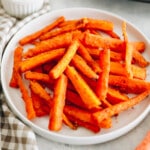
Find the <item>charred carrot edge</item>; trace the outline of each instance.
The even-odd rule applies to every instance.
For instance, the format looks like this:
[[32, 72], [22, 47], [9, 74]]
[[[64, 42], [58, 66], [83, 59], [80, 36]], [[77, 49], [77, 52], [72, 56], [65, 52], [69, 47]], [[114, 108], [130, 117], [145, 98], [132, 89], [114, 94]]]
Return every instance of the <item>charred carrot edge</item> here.
[[79, 94], [83, 102], [87, 108], [88, 109], [90, 109], [98, 107], [101, 103], [97, 96], [96, 95], [92, 90], [87, 84], [84, 80], [75, 69], [74, 67], [68, 66], [67, 67], [65, 71], [65, 73], [66, 73], [68, 77], [71, 81], [76, 90]]
[[21, 61], [22, 57], [22, 54], [23, 48], [19, 46], [19, 47], [16, 48], [14, 52], [14, 56], [13, 69], [11, 77], [9, 84], [11, 87], [17, 88], [18, 86], [16, 75], [17, 72], [19, 72], [19, 65]]
[[60, 23], [64, 22], [65, 18], [62, 16], [60, 17], [53, 22], [47, 26], [38, 31], [33, 33], [33, 34], [28, 35], [20, 40], [19, 43], [19, 44], [24, 45], [30, 43], [38, 38], [42, 35], [51, 30], [60, 24]]
[[20, 64], [20, 68], [21, 72], [24, 72], [36, 67], [43, 64], [47, 62], [63, 55], [65, 51], [65, 49], [61, 48], [63, 49], [58, 49], [43, 53], [40, 54], [35, 56], [22, 61]]
[[78, 49], [79, 45], [78, 41], [76, 40], [77, 41], [73, 41], [72, 43], [68, 48], [66, 52], [56, 65], [50, 70], [49, 75], [51, 77], [54, 79], [57, 79], [64, 71], [71, 61], [75, 54]]
[[50, 119], [48, 127], [49, 129], [55, 131], [59, 131], [62, 127], [63, 115], [63, 111], [65, 104], [66, 94], [68, 79], [63, 73], [57, 80], [54, 88], [54, 92], [53, 101], [50, 113]]
[[121, 112], [130, 108], [134, 106], [143, 100], [149, 95], [150, 91], [150, 90], [147, 90], [142, 93], [134, 97], [127, 101], [120, 103], [104, 109], [101, 111], [97, 112], [93, 114], [93, 119], [95, 119], [95, 122], [99, 124], [105, 119], [113, 116], [120, 113]]

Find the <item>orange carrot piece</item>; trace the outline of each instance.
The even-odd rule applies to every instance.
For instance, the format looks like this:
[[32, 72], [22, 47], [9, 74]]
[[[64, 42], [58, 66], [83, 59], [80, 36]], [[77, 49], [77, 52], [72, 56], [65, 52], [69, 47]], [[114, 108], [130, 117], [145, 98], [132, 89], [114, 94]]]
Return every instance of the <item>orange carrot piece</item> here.
[[88, 33], [86, 33], [84, 39], [82, 40], [86, 43], [85, 44], [94, 48], [105, 48], [106, 44], [110, 50], [117, 50], [122, 51], [120, 50], [124, 49], [124, 41], [121, 41], [123, 40], [108, 37], [100, 36], [101, 35], [96, 35]]
[[[110, 59], [113, 61], [119, 61], [123, 60], [123, 55], [124, 54], [113, 51], [110, 50]], [[88, 51], [91, 56], [97, 59], [99, 58], [99, 55], [101, 50], [100, 50], [96, 48], [87, 48]]]
[[150, 148], [150, 131], [148, 131], [148, 132], [144, 138], [141, 142], [135, 149], [136, 150], [149, 150]]
[[88, 123], [94, 124], [93, 120], [92, 119], [92, 113], [86, 110], [78, 108], [79, 107], [75, 107], [70, 105], [65, 105], [64, 110], [64, 114], [65, 112], [66, 116], [71, 116], [75, 119], [81, 120], [82, 121]]
[[95, 119], [95, 122], [98, 124], [100, 124], [103, 120], [113, 116], [117, 114], [121, 113], [121, 112], [133, 107], [134, 106], [139, 103], [143, 100], [150, 94], [150, 90], [147, 90], [142, 93], [134, 97], [127, 101], [114, 105], [113, 105], [110, 107], [104, 109], [98, 112], [95, 112], [93, 115], [93, 119]]
[[44, 52], [55, 49], [65, 47], [69, 45], [71, 43], [72, 39], [72, 33], [67, 33], [63, 34], [59, 36], [57, 36], [48, 40], [40, 42], [35, 47], [28, 49], [28, 51], [23, 54], [23, 57], [26, 58], [31, 57]]
[[84, 26], [84, 22], [83, 22], [80, 20], [78, 20], [78, 21], [71, 24], [69, 24], [65, 26], [61, 27], [63, 28], [58, 28], [49, 32], [48, 32], [40, 37], [40, 40], [45, 40], [50, 38], [53, 37], [60, 35], [64, 33], [69, 32], [82, 28]]
[[77, 126], [70, 121], [67, 116], [63, 113], [63, 122], [69, 127], [74, 130], [78, 129], [77, 128]]
[[63, 110], [65, 105], [66, 91], [67, 87], [68, 79], [63, 73], [57, 80], [54, 88], [54, 93], [53, 102], [50, 113], [50, 119], [48, 127], [49, 129], [54, 131], [58, 131], [62, 128], [63, 114]]
[[129, 41], [131, 45], [132, 43], [132, 47], [133, 46], [135, 50], [139, 51], [140, 53], [145, 51], [145, 47], [146, 47], [144, 42], [141, 41], [131, 42]]
[[109, 117], [105, 119], [99, 123], [99, 127], [102, 128], [103, 128], [107, 129], [112, 127], [112, 119], [113, 118]]
[[58, 27], [61, 28], [68, 25], [75, 24], [79, 21], [76, 19], [72, 20], [67, 20], [59, 24]]
[[117, 90], [112, 88], [108, 88], [107, 96], [107, 100], [113, 105], [121, 102], [129, 100], [129, 97], [125, 94], [124, 94]]
[[[116, 75], [121, 75], [126, 76], [126, 72], [124, 66], [124, 64], [117, 62], [112, 62], [111, 60], [110, 65], [110, 73]], [[142, 68], [135, 65], [131, 65], [131, 69], [133, 74], [134, 79], [135, 78], [144, 80], [146, 77], [146, 68]]]
[[75, 54], [71, 62], [74, 66], [76, 68], [82, 73], [88, 77], [92, 79], [98, 79], [98, 75], [92, 70], [81, 56], [77, 54]]
[[[87, 109], [85, 104], [83, 102], [81, 98], [76, 92], [72, 91], [69, 89], [68, 88], [66, 95], [66, 100], [70, 103], [78, 107], [85, 109]], [[96, 111], [102, 109], [99, 105], [97, 108], [93, 108], [95, 109], [91, 111]]]
[[132, 65], [132, 70], [134, 78], [145, 80], [146, 78], [146, 68], [142, 68], [135, 65]]
[[29, 80], [38, 80], [50, 83], [51, 82], [52, 82], [47, 74], [36, 72], [27, 71], [26, 73], [25, 71], [24, 77]]
[[18, 85], [22, 95], [22, 97], [25, 103], [25, 107], [27, 114], [27, 118], [30, 120], [35, 118], [36, 116], [35, 110], [34, 109], [32, 100], [30, 96], [29, 97], [29, 93], [26, 86], [24, 84], [21, 76], [18, 72], [16, 75], [18, 83]]
[[135, 50], [133, 52], [133, 59], [134, 63], [135, 63], [141, 67], [146, 67], [150, 64], [149, 63], [139, 51]]
[[123, 21], [122, 26], [122, 32], [125, 43], [128, 42], [128, 37], [126, 29], [126, 23], [127, 22]]
[[19, 41], [19, 44], [24, 45], [32, 42], [38, 38], [42, 35], [46, 33], [56, 27], [61, 23], [64, 22], [65, 18], [62, 16], [60, 17], [50, 24], [38, 31], [26, 36]]
[[19, 47], [16, 48], [14, 52], [14, 63], [13, 61], [14, 65], [13, 63], [13, 69], [11, 79], [9, 83], [10, 86], [16, 88], [18, 87], [17, 78], [16, 79], [16, 74], [19, 70], [19, 65], [21, 61], [22, 58], [22, 54], [23, 48], [19, 46]]
[[21, 72], [24, 72], [36, 67], [41, 65], [45, 63], [54, 59], [63, 55], [65, 51], [65, 49], [61, 48], [63, 49], [58, 49], [47, 52], [45, 52], [35, 56], [22, 61], [20, 64], [20, 68]]
[[25, 72], [24, 77], [29, 80], [34, 80], [39, 81], [46, 82], [50, 84], [54, 84], [54, 81], [50, 79], [49, 75], [44, 73], [34, 72], [30, 71], [26, 71], [28, 72]]
[[80, 126], [92, 131], [92, 132], [97, 133], [100, 131], [100, 127], [97, 126], [89, 123], [85, 122], [82, 121], [72, 117], [71, 115], [70, 117], [68, 117], [76, 126]]
[[56, 65], [50, 70], [49, 75], [51, 77], [54, 79], [57, 79], [64, 71], [71, 61], [75, 54], [78, 49], [79, 45], [79, 42], [76, 40], [75, 42], [74, 40], [68, 48], [66, 52]]
[[80, 45], [78, 51], [80, 55], [84, 58], [88, 65], [92, 67], [93, 70], [97, 73], [101, 72], [101, 68], [99, 66], [94, 60], [89, 53], [88, 49], [80, 42]]
[[134, 50], [132, 45], [128, 42], [126, 42], [125, 58], [125, 69], [127, 77], [132, 78], [133, 78], [132, 66], [131, 63], [132, 65], [133, 52]]
[[44, 116], [49, 115], [50, 109], [50, 108], [47, 104], [43, 102], [43, 99], [36, 94], [31, 90], [31, 96], [34, 108], [35, 112], [37, 117], [41, 117]]
[[112, 31], [114, 27], [114, 24], [112, 22], [105, 20], [101, 20], [89, 18], [86, 18], [87, 22], [85, 28], [102, 30], [103, 31]]
[[69, 119], [70, 120], [74, 123], [78, 125], [76, 126], [82, 126], [86, 128], [91, 130], [92, 131], [96, 133], [100, 131], [100, 129], [93, 121], [91, 115], [92, 117], [92, 113], [83, 109], [82, 109], [75, 107], [67, 105], [64, 108], [64, 112]]
[[50, 107], [52, 104], [52, 98], [50, 94], [42, 87], [43, 86], [38, 83], [39, 82], [34, 81], [30, 81], [30, 89], [36, 94], [44, 100], [45, 100], [45, 101]]
[[112, 30], [113, 31], [105, 31], [106, 34], [113, 38], [120, 39], [120, 36]]
[[96, 93], [98, 97], [100, 100], [101, 101], [107, 106], [112, 106], [108, 103], [110, 102], [107, 102], [106, 97], [108, 89], [109, 76], [110, 68], [110, 51], [109, 49], [105, 49], [101, 51], [99, 59], [100, 68], [102, 69], [102, 72], [100, 72], [96, 87]]
[[84, 80], [75, 69], [74, 67], [69, 66], [68, 65], [65, 71], [65, 73], [66, 73], [68, 77], [71, 81], [76, 90], [79, 94], [83, 102], [87, 108], [88, 109], [97, 108], [101, 103], [97, 96], [96, 95], [92, 90], [87, 84]]
[[126, 93], [133, 93], [138, 94], [146, 90], [149, 90], [150, 88], [150, 82], [144, 81], [145, 80], [136, 79], [132, 79], [122, 76], [110, 75], [109, 78], [109, 85], [110, 85], [116, 88], [121, 91], [122, 91]]

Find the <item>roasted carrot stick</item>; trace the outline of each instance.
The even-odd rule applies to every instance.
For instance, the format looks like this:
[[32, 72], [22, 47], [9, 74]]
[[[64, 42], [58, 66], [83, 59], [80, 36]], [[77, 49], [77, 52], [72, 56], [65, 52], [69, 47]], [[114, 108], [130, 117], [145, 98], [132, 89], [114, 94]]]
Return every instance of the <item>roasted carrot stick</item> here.
[[89, 18], [86, 18], [87, 21], [85, 22], [87, 22], [85, 28], [88, 28], [86, 29], [91, 28], [89, 29], [93, 28], [91, 29], [96, 29], [104, 31], [112, 31], [114, 27], [114, 24], [112, 22], [105, 20], [101, 20]]
[[97, 73], [101, 72], [101, 68], [99, 66], [91, 56], [87, 48], [80, 42], [80, 45], [78, 51], [80, 55], [84, 58], [88, 65], [92, 67], [93, 70]]
[[69, 32], [82, 28], [84, 25], [84, 23], [79, 20], [78, 21], [71, 24], [69, 24], [65, 26], [64, 26], [61, 28], [56, 29], [49, 32], [48, 32], [40, 37], [40, 40], [45, 40], [50, 38], [53, 37], [60, 35], [64, 33]]
[[16, 73], [19, 72], [19, 65], [22, 59], [22, 54], [23, 48], [19, 46], [19, 47], [16, 48], [14, 52], [14, 61], [12, 74], [11, 79], [9, 83], [10, 86], [16, 88], [18, 87], [18, 81], [17, 83]]
[[96, 125], [93, 125], [93, 124], [82, 121], [76, 118], [71, 117], [73, 116], [68, 116], [68, 117], [76, 126], [80, 127], [80, 126], [92, 131], [92, 132], [97, 133], [100, 131], [100, 127]]
[[98, 112], [95, 112], [93, 115], [93, 120], [94, 118], [97, 123], [98, 124], [99, 124], [105, 119], [113, 116], [120, 113], [121, 112], [126, 110], [134, 106], [139, 103], [143, 100], [150, 94], [150, 90], [147, 90], [142, 93], [134, 97], [127, 101], [120, 103], [104, 109]]
[[135, 50], [133, 52], [133, 59], [134, 63], [140, 66], [141, 67], [146, 67], [150, 64], [149, 63], [139, 51]]
[[57, 80], [55, 85], [54, 92], [53, 102], [50, 113], [50, 119], [48, 128], [51, 130], [55, 131], [59, 131], [62, 127], [63, 115], [63, 110], [65, 105], [66, 91], [67, 87], [68, 79], [63, 73]]
[[18, 83], [18, 85], [22, 95], [22, 97], [25, 103], [25, 107], [27, 114], [27, 118], [30, 119], [30, 120], [35, 118], [36, 116], [35, 110], [34, 109], [32, 100], [30, 96], [29, 97], [29, 93], [27, 89], [27, 88], [23, 82], [21, 75], [18, 73], [16, 75]]
[[124, 49], [124, 41], [123, 41], [119, 39], [112, 38], [98, 35], [95, 35], [90, 33], [86, 33], [84, 38], [83, 40], [85, 44], [94, 48], [105, 48], [106, 44], [109, 46], [107, 47], [111, 49], [109, 50], [119, 50], [119, 51], [123, 49]]
[[42, 35], [46, 33], [51, 30], [57, 26], [61, 23], [64, 22], [65, 18], [62, 16], [60, 17], [53, 22], [47, 26], [43, 28], [40, 30], [38, 30], [38, 31], [31, 34], [23, 38], [18, 42], [22, 45], [24, 45], [30, 43], [38, 38]]
[[101, 103], [97, 96], [95, 94], [92, 90], [87, 84], [84, 80], [75, 69], [74, 67], [68, 66], [67, 67], [65, 71], [65, 73], [66, 73], [68, 77], [71, 81], [76, 90], [79, 94], [83, 102], [87, 108], [88, 109], [97, 108]]
[[71, 62], [75, 68], [76, 68], [82, 73], [88, 77], [92, 79], [98, 79], [98, 75], [92, 70], [92, 67], [91, 69], [89, 65], [88, 67], [88, 65], [85, 61], [80, 55], [76, 54], [75, 54]]
[[[123, 55], [124, 54], [120, 53], [110, 50], [110, 57], [111, 61], [122, 61], [123, 59]], [[91, 56], [97, 59], [99, 58], [99, 55], [101, 50], [100, 50], [97, 48], [87, 48], [88, 51]]]
[[101, 102], [102, 101], [105, 105], [110, 106], [112, 105], [108, 104], [110, 103], [106, 101], [106, 97], [108, 89], [109, 76], [110, 68], [110, 50], [106, 48], [107, 49], [102, 50], [100, 54], [99, 61], [100, 67], [102, 70], [102, 72], [100, 72], [96, 87], [96, 93], [97, 95]]
[[71, 61], [75, 54], [78, 49], [79, 45], [79, 43], [76, 39], [76, 41], [73, 41], [71, 45], [69, 47], [66, 52], [56, 65], [50, 70], [49, 75], [51, 77], [54, 79], [57, 79], [64, 71]]
[[47, 74], [36, 72], [27, 71], [27, 73], [26, 71], [24, 75], [26, 79], [33, 80], [38, 80], [50, 83], [51, 82], [52, 82]]
[[34, 47], [33, 48], [29, 48], [23, 55], [24, 59], [25, 58], [31, 57], [44, 52], [55, 49], [65, 47], [69, 45], [71, 43], [72, 39], [72, 33], [67, 33], [63, 34], [59, 36], [57, 36], [48, 40], [40, 42]]
[[93, 120], [92, 119], [92, 113], [89, 111], [82, 109], [80, 109], [80, 108], [69, 105], [65, 105], [64, 109], [64, 113], [68, 116], [72, 116], [75, 120], [75, 118], [84, 122], [94, 124]]
[[108, 90], [107, 95], [107, 99], [111, 104], [115, 104], [125, 101], [129, 100], [129, 97], [125, 94], [124, 94], [117, 90], [109, 87]]
[[69, 127], [74, 130], [78, 129], [77, 128], [77, 126], [70, 121], [67, 116], [63, 113], [63, 122]]
[[131, 45], [132, 43], [132, 47], [133, 46], [135, 50], [139, 51], [140, 53], [145, 51], [145, 47], [146, 47], [144, 42], [141, 41], [131, 42], [129, 41]]
[[[126, 76], [126, 72], [125, 69], [124, 64], [117, 62], [115, 62], [111, 61], [110, 64], [110, 73], [116, 75], [121, 75]], [[144, 80], [146, 77], [146, 68], [142, 68], [135, 65], [131, 65], [131, 69], [133, 74], [134, 79], [135, 78]]]
[[21, 72], [24, 72], [29, 70], [38, 66], [54, 59], [63, 55], [65, 51], [66, 50], [62, 48], [62, 49], [53, 50], [48, 52], [42, 53], [33, 57], [29, 58], [25, 60], [20, 63], [20, 68]]
[[50, 94], [42, 87], [43, 86], [38, 83], [39, 82], [34, 81], [30, 81], [30, 86], [31, 90], [36, 94], [40, 96], [39, 97], [43, 98], [45, 101], [45, 103], [46, 101], [48, 105], [51, 106], [52, 104], [52, 98]]
[[40, 97], [38, 96], [40, 95], [35, 94], [31, 89], [31, 96], [33, 104], [34, 109], [37, 117], [41, 117], [44, 116], [49, 115], [50, 109], [50, 107], [45, 103], [44, 102], [42, 98]]
[[109, 78], [109, 85], [110, 85], [116, 88], [121, 91], [128, 93], [133, 93], [138, 94], [146, 90], [149, 90], [150, 88], [150, 82], [148, 82], [144, 80], [134, 79], [130, 79], [126, 77], [122, 76], [110, 75]]

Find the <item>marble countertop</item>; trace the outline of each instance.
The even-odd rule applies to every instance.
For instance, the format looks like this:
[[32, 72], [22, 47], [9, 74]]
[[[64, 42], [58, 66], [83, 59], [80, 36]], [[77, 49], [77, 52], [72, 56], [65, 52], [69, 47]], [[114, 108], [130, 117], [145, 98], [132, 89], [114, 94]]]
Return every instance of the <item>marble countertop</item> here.
[[[51, 8], [52, 6], [52, 11], [55, 10], [64, 8], [75, 7], [87, 7], [99, 9], [111, 12], [120, 16], [124, 18], [135, 25], [138, 28], [146, 35], [149, 40], [150, 38], [150, 3], [137, 2], [128, 0], [74, 0], [76, 1], [70, 0], [50, 0]], [[135, 148], [140, 142], [144, 137], [146, 133], [150, 130], [150, 115], [148, 115], [139, 125], [128, 133], [112, 141], [100, 144], [84, 146], [78, 146], [59, 143], [52, 141], [46, 139], [36, 134], [37, 138], [37, 142], [39, 149], [40, 150], [111, 150], [134, 150]]]

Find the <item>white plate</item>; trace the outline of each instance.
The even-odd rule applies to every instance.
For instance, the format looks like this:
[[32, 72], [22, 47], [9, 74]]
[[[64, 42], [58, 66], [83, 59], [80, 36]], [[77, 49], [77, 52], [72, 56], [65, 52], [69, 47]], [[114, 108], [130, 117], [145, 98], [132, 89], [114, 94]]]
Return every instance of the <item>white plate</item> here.
[[[48, 117], [38, 118], [32, 121], [30, 121], [26, 118], [26, 114], [23, 101], [21, 98], [19, 90], [14, 89], [9, 87], [9, 82], [11, 77], [13, 61], [13, 51], [17, 44], [19, 39], [30, 33], [35, 31], [50, 23], [58, 17], [62, 15], [69, 19], [78, 19], [82, 17], [89, 17], [109, 20], [113, 22], [115, 26], [115, 31], [120, 35], [122, 35], [121, 30], [121, 25], [123, 20], [122, 18], [112, 14], [104, 11], [87, 8], [70, 8], [72, 9], [67, 9], [56, 11], [51, 12], [40, 17], [30, 22], [17, 32], [8, 44], [5, 51], [2, 62], [1, 73], [1, 78], [3, 89], [7, 99], [7, 101], [13, 112], [25, 123], [32, 128], [35, 132], [44, 137], [55, 141], [69, 144], [84, 145], [100, 143], [108, 141], [116, 138], [126, 133], [132, 129], [141, 122], [148, 113], [150, 109], [149, 97], [141, 103], [132, 109], [129, 110], [122, 113], [116, 118], [113, 119], [113, 127], [110, 129], [103, 129], [97, 134], [82, 128], [77, 129], [79, 130], [74, 131], [65, 126], [64, 125], [60, 132], [55, 132], [49, 131], [47, 127], [48, 125]], [[127, 21], [127, 30], [129, 37], [130, 41], [135, 41], [137, 40], [146, 42], [146, 50], [145, 54], [146, 58], [150, 60], [150, 48], [148, 44], [148, 41], [144, 35], [134, 26]], [[147, 79], [150, 79], [149, 73]], [[150, 69], [147, 70], [150, 72]]]

